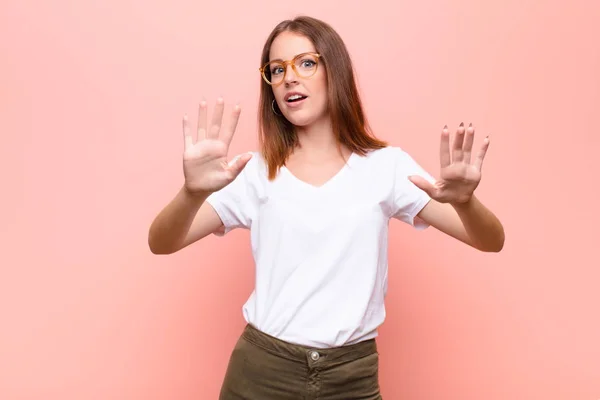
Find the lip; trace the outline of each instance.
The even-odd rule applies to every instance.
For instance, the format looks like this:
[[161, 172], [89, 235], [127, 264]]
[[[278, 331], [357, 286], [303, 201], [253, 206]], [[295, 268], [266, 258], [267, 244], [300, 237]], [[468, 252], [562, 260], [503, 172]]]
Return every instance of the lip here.
[[304, 103], [307, 99], [305, 97], [304, 99], [295, 101], [293, 102], [285, 102], [285, 105], [287, 109], [297, 109], [301, 108]]
[[295, 95], [299, 95], [305, 97], [309, 97], [303, 93], [295, 91], [292, 92], [288, 92], [284, 97], [284, 101], [288, 102], [287, 101], [291, 96]]

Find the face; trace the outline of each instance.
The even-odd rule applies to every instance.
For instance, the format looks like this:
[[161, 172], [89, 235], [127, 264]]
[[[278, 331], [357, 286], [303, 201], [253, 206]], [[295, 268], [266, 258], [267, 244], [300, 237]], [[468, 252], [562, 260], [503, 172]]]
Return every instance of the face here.
[[[290, 62], [285, 67], [285, 75], [279, 84], [271, 85], [278, 106], [285, 118], [297, 127], [304, 127], [313, 124], [327, 117], [327, 90], [326, 71], [321, 61], [313, 56], [307, 56], [297, 60], [296, 64], [299, 74], [295, 72]], [[277, 60], [291, 61], [297, 55], [309, 52], [316, 53], [316, 49], [310, 40], [304, 36], [290, 32], [283, 32], [276, 37], [271, 46], [270, 53], [270, 61]], [[283, 69], [278, 69], [273, 76], [278, 75], [280, 80], [283, 75]], [[312, 67], [316, 67], [316, 72], [310, 76], [310, 72]], [[299, 96], [289, 98], [295, 94], [302, 96], [297, 100], [293, 100]]]

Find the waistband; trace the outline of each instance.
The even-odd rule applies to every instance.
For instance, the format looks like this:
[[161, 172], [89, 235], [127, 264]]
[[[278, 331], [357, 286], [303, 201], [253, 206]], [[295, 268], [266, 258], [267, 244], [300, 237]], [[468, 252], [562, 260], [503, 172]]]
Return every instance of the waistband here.
[[247, 324], [243, 330], [242, 337], [249, 342], [265, 350], [281, 357], [296, 361], [313, 363], [317, 361], [332, 363], [339, 363], [351, 361], [377, 353], [377, 346], [374, 338], [365, 340], [357, 343], [338, 347], [326, 348], [315, 348], [303, 345], [287, 342], [265, 333], [259, 330], [251, 324]]

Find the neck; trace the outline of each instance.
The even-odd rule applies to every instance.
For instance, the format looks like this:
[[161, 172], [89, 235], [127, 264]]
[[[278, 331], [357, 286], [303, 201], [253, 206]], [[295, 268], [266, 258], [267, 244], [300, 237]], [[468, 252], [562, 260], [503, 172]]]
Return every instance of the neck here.
[[[316, 159], [331, 158], [331, 156], [339, 155], [339, 149], [338, 140], [332, 129], [330, 118], [323, 118], [310, 125], [296, 128], [299, 142], [299, 147], [293, 151], [297, 154], [310, 155], [310, 159]], [[346, 149], [342, 148], [344, 158], [348, 157]]]

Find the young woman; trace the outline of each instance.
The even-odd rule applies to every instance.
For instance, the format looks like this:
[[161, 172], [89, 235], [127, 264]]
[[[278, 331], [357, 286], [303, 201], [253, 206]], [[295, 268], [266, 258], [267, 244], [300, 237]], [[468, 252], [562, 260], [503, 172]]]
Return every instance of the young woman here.
[[301, 17], [279, 23], [265, 42], [261, 62], [261, 86], [259, 110], [260, 150], [230, 159], [227, 153], [241, 110], [235, 105], [231, 118], [223, 124], [224, 102], [219, 99], [209, 125], [205, 101], [200, 104], [197, 141], [192, 140], [187, 118], [183, 120], [184, 134], [183, 166], [185, 181], [180, 191], [153, 221], [149, 233], [149, 246], [155, 254], [171, 254], [213, 233], [221, 236], [236, 228], [249, 229], [256, 268], [256, 288], [242, 309], [247, 324], [231, 356], [221, 392], [220, 399], [380, 399], [378, 376], [377, 330], [385, 318], [384, 298], [387, 288], [388, 223], [392, 217], [420, 229], [431, 226], [481, 251], [498, 252], [504, 245], [503, 225], [473, 194], [481, 179], [481, 165], [490, 140], [486, 140], [477, 155], [472, 155], [474, 128], [460, 124], [451, 148], [447, 126], [441, 132], [441, 170], [437, 180], [421, 168], [406, 152], [375, 138], [369, 130], [356, 87], [351, 61], [342, 39], [328, 24], [313, 18]]

